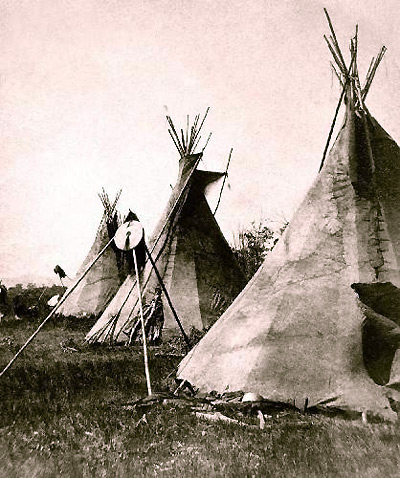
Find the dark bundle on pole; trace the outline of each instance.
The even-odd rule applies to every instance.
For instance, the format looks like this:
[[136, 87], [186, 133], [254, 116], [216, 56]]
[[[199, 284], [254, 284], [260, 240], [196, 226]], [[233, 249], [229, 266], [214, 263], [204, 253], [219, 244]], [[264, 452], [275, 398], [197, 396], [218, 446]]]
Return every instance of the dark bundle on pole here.
[[54, 269], [54, 271], [58, 276], [59, 274], [60, 279], [62, 279], [66, 277], [66, 274], [64, 270], [58, 265], [56, 265]]
[[56, 265], [54, 269], [54, 272], [59, 276], [60, 280], [61, 283], [64, 288], [63, 278], [67, 277], [67, 276], [64, 270], [58, 265]]
[[[204, 116], [200, 124], [199, 125], [200, 115], [196, 115], [192, 126], [190, 126], [190, 122], [189, 115], [187, 115], [186, 127], [186, 131], [185, 133], [182, 128], [179, 135], [170, 116], [165, 116], [170, 127], [168, 131], [181, 157], [183, 157], [194, 153], [201, 139], [200, 133], [210, 108], [208, 107]], [[211, 132], [203, 149], [203, 152], [211, 136]]]

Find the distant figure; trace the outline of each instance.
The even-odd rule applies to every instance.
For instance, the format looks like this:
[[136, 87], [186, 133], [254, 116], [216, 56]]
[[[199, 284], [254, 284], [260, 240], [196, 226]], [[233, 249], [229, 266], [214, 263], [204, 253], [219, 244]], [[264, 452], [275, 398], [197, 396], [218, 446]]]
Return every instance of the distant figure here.
[[0, 322], [2, 318], [6, 316], [9, 311], [9, 303], [8, 299], [7, 288], [0, 282]]
[[8, 305], [8, 297], [7, 290], [6, 286], [2, 284], [1, 279], [0, 282], [0, 307], [7, 307]]

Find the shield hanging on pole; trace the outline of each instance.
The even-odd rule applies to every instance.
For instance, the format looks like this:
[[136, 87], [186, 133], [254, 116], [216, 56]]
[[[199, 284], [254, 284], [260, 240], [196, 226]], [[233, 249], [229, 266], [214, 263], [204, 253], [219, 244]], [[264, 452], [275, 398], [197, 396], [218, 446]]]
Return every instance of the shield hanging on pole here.
[[124, 223], [119, 227], [115, 235], [114, 240], [116, 245], [118, 249], [126, 251], [131, 250], [138, 246], [143, 238], [144, 234], [144, 230], [140, 222], [136, 221], [129, 221], [131, 222]]

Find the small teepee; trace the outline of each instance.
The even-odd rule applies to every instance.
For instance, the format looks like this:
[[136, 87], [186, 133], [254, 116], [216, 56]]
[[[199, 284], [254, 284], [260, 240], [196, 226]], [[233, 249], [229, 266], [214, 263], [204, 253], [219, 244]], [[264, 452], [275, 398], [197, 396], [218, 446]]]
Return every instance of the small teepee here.
[[178, 376], [203, 391], [247, 391], [261, 394], [264, 398], [298, 405], [321, 406], [388, 416], [394, 416], [389, 404], [387, 384], [398, 385], [400, 376], [400, 354], [396, 354], [400, 339], [400, 148], [369, 113], [364, 102], [385, 47], [372, 63], [364, 87], [360, 86], [357, 64], [357, 34], [351, 43], [351, 64], [347, 68], [329, 20], [332, 34], [328, 44], [336, 61], [346, 105], [345, 119], [335, 142], [318, 175], [279, 242], [247, 286], [219, 320], [180, 364]]
[[[225, 310], [245, 285], [245, 279], [228, 244], [225, 239], [206, 200], [205, 193], [206, 187], [224, 176], [225, 174], [197, 169], [203, 153], [195, 153], [196, 146], [200, 138], [199, 134], [205, 118], [199, 125], [199, 116], [196, 116], [194, 125], [179, 137], [170, 118], [167, 117], [171, 127], [169, 131], [180, 154], [178, 180], [172, 192], [166, 208], [149, 241], [148, 248], [174, 307], [185, 331], [189, 332], [192, 327], [201, 330], [210, 326]], [[87, 336], [86, 341], [93, 342], [123, 343], [128, 341], [132, 335], [132, 328], [138, 327], [138, 299], [134, 275], [129, 275], [107, 308]], [[160, 282], [149, 260], [141, 273], [141, 283], [145, 305], [150, 306], [160, 294]], [[162, 293], [162, 313], [164, 320], [164, 332], [178, 333], [178, 326], [165, 297]]]
[[[99, 316], [105, 308], [117, 291], [123, 280], [126, 276], [124, 255], [113, 246], [108, 248], [102, 256], [90, 270], [83, 280], [67, 299], [57, 312], [59, 315], [79, 317], [88, 316]], [[93, 244], [88, 254], [79, 269], [73, 282], [66, 292], [66, 295], [82, 275], [88, 266], [115, 234], [120, 222], [116, 209], [117, 204], [121, 191], [117, 195], [114, 201], [111, 203], [107, 194], [104, 190], [99, 195], [104, 208], [104, 212]]]

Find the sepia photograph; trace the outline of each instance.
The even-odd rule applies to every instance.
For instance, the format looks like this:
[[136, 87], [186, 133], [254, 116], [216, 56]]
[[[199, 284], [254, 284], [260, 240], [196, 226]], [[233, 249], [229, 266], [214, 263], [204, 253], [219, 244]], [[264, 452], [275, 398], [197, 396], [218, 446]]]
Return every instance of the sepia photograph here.
[[398, 477], [400, 466], [400, 73], [399, 1], [393, 0], [0, 0], [0, 458], [0, 478], [154, 477], [294, 477]]

